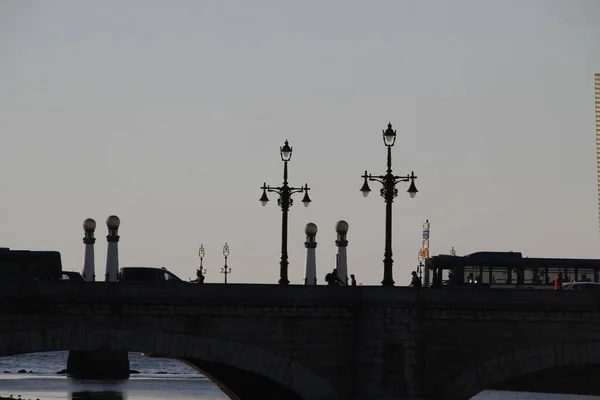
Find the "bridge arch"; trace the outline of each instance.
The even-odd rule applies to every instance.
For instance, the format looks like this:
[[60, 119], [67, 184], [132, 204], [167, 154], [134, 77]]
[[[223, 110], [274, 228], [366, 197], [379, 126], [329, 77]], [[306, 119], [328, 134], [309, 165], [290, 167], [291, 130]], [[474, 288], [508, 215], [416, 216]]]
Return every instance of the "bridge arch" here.
[[134, 330], [75, 327], [76, 328], [22, 330], [0, 333], [0, 356], [51, 351], [69, 351], [126, 350], [134, 352], [146, 352], [183, 361], [202, 372], [219, 386], [233, 399], [245, 400], [233, 391], [234, 383], [226, 381], [235, 375], [226, 372], [237, 371], [247, 378], [254, 377], [272, 383], [274, 387], [282, 388], [302, 400], [337, 400], [339, 396], [336, 389], [325, 380], [290, 358], [253, 346], [218, 338], [205, 337], [148, 329]]
[[499, 384], [525, 375], [561, 367], [578, 366], [593, 364], [600, 364], [600, 341], [579, 343], [562, 343], [541, 345], [517, 350], [510, 353], [498, 355], [464, 370], [449, 383], [436, 392], [431, 398], [438, 398], [462, 400], [469, 399], [482, 391]]

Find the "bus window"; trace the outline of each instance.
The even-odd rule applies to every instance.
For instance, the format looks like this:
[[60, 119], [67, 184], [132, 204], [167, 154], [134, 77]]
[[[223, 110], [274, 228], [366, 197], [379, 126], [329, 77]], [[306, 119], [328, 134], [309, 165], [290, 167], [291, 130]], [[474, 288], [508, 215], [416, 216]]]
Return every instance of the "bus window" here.
[[523, 284], [530, 284], [528, 285], [534, 284], [534, 273], [533, 269], [529, 268], [527, 268], [523, 270]]
[[478, 283], [487, 284], [491, 283], [491, 278], [490, 269], [492, 269], [488, 266], [482, 266], [484, 267], [480, 267], [480, 274], [478, 278], [476, 279]]
[[441, 272], [441, 277], [442, 283], [443, 285], [447, 285], [451, 283], [450, 281], [452, 276], [453, 275], [451, 270], [447, 269], [442, 269]]
[[545, 270], [547, 270], [547, 274], [549, 278], [550, 281], [553, 282], [555, 278], [558, 274], [559, 272], [563, 274], [563, 281], [566, 282], [564, 279], [564, 272], [562, 269], [554, 267], [550, 267]]
[[548, 268], [544, 267], [540, 267], [542, 268], [534, 268], [534, 284], [539, 285], [547, 284], [551, 281], [549, 281]]
[[590, 282], [595, 281], [594, 278], [594, 274], [595, 270], [587, 268], [579, 268], [575, 270], [577, 275], [576, 277], [576, 281], [586, 282]]
[[564, 268], [563, 277], [563, 282], [568, 282], [575, 281], [576, 279], [576, 275], [575, 268]]
[[509, 281], [507, 268], [494, 268], [492, 272], [492, 282], [490, 283], [499, 284], [507, 284], [511, 283]]
[[[477, 266], [465, 266], [463, 270], [464, 281], [462, 282], [467, 283], [478, 284], [486, 281], [489, 282], [489, 268], [485, 267]], [[488, 277], [484, 278], [485, 275]], [[486, 269], [488, 273], [486, 274]]]

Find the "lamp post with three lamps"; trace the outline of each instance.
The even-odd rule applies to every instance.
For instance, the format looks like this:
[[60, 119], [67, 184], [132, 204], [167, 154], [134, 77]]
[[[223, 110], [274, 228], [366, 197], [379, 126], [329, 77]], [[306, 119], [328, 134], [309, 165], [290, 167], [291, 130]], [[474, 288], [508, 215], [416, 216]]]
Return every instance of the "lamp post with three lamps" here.
[[383, 133], [383, 139], [384, 143], [387, 148], [387, 170], [385, 175], [380, 175], [376, 176], [368, 174], [366, 170], [363, 176], [364, 182], [361, 191], [366, 198], [371, 190], [368, 184], [369, 181], [375, 181], [381, 183], [383, 187], [380, 190], [381, 197], [383, 197], [386, 204], [385, 233], [384, 274], [382, 285], [387, 286], [393, 286], [394, 284], [392, 269], [393, 264], [392, 253], [392, 206], [393, 200], [398, 194], [398, 190], [395, 185], [400, 182], [410, 182], [408, 193], [413, 199], [418, 191], [413, 180], [417, 178], [412, 171], [410, 175], [400, 176], [393, 175], [392, 166], [391, 149], [394, 145], [396, 140], [396, 131], [392, 129], [391, 123], [389, 123], [387, 128]]
[[273, 192], [279, 195], [277, 202], [282, 211], [282, 233], [281, 248], [280, 275], [279, 284], [285, 285], [289, 284], [288, 273], [287, 230], [288, 232], [288, 212], [293, 203], [292, 194], [305, 192], [302, 201], [306, 208], [310, 204], [311, 200], [308, 194], [309, 189], [307, 184], [299, 188], [292, 187], [288, 185], [288, 164], [292, 155], [292, 147], [289, 146], [288, 140], [286, 140], [284, 146], [280, 147], [280, 153], [281, 159], [284, 163], [283, 183], [282, 186], [272, 187], [264, 183], [262, 187], [263, 191], [260, 201], [263, 206], [266, 206], [269, 200], [267, 196], [267, 192]]
[[223, 253], [225, 261], [224, 267], [220, 269], [222, 274], [223, 272], [224, 276], [224, 283], [227, 284], [227, 275], [231, 273], [232, 272], [231, 268], [229, 268], [227, 264], [227, 260], [229, 253], [229, 247], [227, 243], [226, 242], [223, 248]]
[[201, 284], [204, 283], [205, 277], [206, 272], [207, 272], [205, 268], [203, 268], [203, 259], [205, 255], [205, 250], [203, 246], [203, 244], [201, 244], [199, 248], [199, 253], [200, 263], [199, 267], [196, 272], [197, 278], [197, 283]]

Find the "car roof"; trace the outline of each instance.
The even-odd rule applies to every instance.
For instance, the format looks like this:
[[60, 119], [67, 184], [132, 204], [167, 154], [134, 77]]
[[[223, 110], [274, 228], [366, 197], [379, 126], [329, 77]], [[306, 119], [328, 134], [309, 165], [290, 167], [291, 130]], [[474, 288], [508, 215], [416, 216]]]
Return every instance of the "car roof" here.
[[165, 267], [151, 266], [129, 266], [125, 267], [121, 267], [121, 269], [151, 269], [166, 270], [166, 268]]

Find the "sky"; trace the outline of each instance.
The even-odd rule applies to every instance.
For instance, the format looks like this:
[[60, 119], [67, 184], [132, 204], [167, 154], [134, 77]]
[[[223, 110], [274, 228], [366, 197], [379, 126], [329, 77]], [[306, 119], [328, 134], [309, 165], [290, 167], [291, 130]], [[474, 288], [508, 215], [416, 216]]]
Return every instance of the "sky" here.
[[0, 245], [13, 249], [60, 250], [64, 269], [81, 271], [83, 259], [83, 220], [96, 219], [96, 276], [104, 276], [106, 260], [106, 218], [113, 213], [121, 219], [119, 250], [120, 266], [162, 265], [184, 279], [195, 276], [200, 243], [205, 249], [206, 282], [222, 282], [223, 244], [229, 243], [229, 283], [274, 283], [278, 282], [282, 215], [273, 193], [264, 209], [259, 202], [262, 184], [282, 185], [283, 166], [278, 150], [287, 138], [293, 149], [288, 181], [294, 186], [309, 185], [312, 203], [305, 209], [298, 193], [289, 214], [289, 276], [292, 284], [302, 284], [305, 271], [304, 226], [311, 221], [318, 226], [316, 257], [319, 283], [335, 264], [336, 221], [348, 221], [348, 269], [363, 285], [379, 285], [383, 276], [385, 205], [376, 182], [371, 183], [372, 195], [365, 199], [360, 192], [362, 173], [385, 174], [387, 153], [381, 136], [389, 121], [398, 132], [391, 165], [398, 176], [415, 172], [418, 195], [410, 200], [403, 182], [393, 205], [394, 278], [397, 285], [408, 285], [421, 246], [422, 224], [429, 219], [431, 254], [447, 254], [453, 245], [459, 255], [483, 250], [520, 251], [526, 256], [600, 258], [594, 111], [594, 73], [600, 72], [600, 3], [596, 0], [433, 0], [421, 1], [287, 0], [170, 1], [4, 0], [0, 2], [0, 156]]

